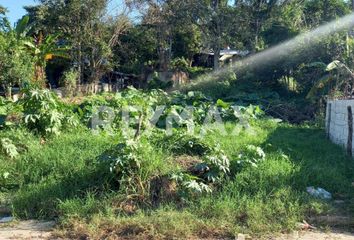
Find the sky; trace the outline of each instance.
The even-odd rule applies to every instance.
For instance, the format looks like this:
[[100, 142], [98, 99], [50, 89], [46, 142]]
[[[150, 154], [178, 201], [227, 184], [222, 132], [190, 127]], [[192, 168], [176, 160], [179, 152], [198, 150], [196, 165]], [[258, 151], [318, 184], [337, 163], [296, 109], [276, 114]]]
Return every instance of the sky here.
[[[0, 5], [8, 9], [8, 11], [7, 16], [12, 24], [16, 23], [18, 19], [20, 19], [26, 12], [23, 8], [23, 6], [34, 5], [36, 4], [35, 0], [0, 0]], [[124, 0], [114, 0], [111, 2], [115, 2], [115, 6], [113, 7], [119, 6], [122, 2]]]
[[0, 5], [8, 9], [8, 11], [7, 16], [12, 24], [14, 23], [23, 16], [26, 12], [23, 8], [23, 6], [31, 5], [35, 5], [35, 1], [33, 0], [0, 0]]

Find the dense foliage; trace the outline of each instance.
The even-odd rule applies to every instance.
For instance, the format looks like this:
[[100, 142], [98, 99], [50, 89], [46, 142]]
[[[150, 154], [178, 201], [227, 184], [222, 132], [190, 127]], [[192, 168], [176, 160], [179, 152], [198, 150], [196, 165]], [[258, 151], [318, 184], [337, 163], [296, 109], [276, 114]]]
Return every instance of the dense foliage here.
[[[348, 187], [353, 180], [351, 160], [345, 156], [340, 147], [335, 147], [325, 139], [323, 131], [313, 126], [295, 127], [265, 116], [259, 108], [254, 106], [231, 108], [233, 103], [220, 100], [214, 102], [199, 92], [168, 94], [162, 91], [144, 92], [133, 88], [119, 94], [96, 95], [72, 100], [65, 103], [46, 90], [30, 90], [17, 104], [2, 98], [1, 113], [4, 117], [0, 137], [0, 203], [11, 202], [13, 213], [19, 218], [59, 218], [63, 230], [62, 237], [73, 238], [85, 237], [104, 238], [111, 236], [144, 238], [147, 234], [152, 237], [191, 237], [206, 234], [200, 229], [207, 229], [220, 237], [233, 237], [240, 231], [254, 234], [272, 231], [290, 230], [309, 215], [323, 214], [329, 212], [330, 204], [310, 197], [304, 193], [308, 185], [322, 186], [335, 195], [349, 200], [354, 192]], [[217, 107], [224, 122], [227, 134], [218, 128], [213, 128], [215, 119], [204, 124], [211, 106]], [[195, 131], [189, 131], [188, 122], [183, 122], [181, 109], [190, 104], [194, 109]], [[158, 122], [151, 114], [151, 109], [165, 105]], [[169, 123], [168, 117], [173, 112], [172, 136], [162, 127]], [[130, 106], [130, 123], [119, 114]], [[124, 229], [136, 228], [138, 223], [140, 230], [129, 234]], [[96, 118], [100, 118], [99, 127], [90, 123]], [[315, 148], [307, 147], [315, 142]], [[276, 224], [268, 221], [276, 219]], [[32, 117], [36, 121], [28, 122]], [[101, 106], [107, 107], [97, 110]]]
[[33, 67], [34, 61], [30, 53], [26, 51], [25, 44], [27, 39], [24, 35], [24, 28], [26, 24], [26, 19], [25, 19], [18, 23], [17, 27], [14, 29], [10, 27], [10, 23], [6, 20], [8, 19], [2, 17], [0, 12], [0, 26], [4, 30], [0, 32], [0, 53], [1, 57], [0, 62], [0, 83], [2, 87], [6, 92], [7, 96], [11, 96], [12, 92], [12, 87], [22, 85], [31, 81], [34, 75], [34, 71]]
[[[241, 131], [248, 126], [242, 125], [245, 120], [261, 118], [263, 114], [259, 107], [249, 107], [233, 106], [232, 103], [219, 100], [215, 103], [199, 92], [190, 92], [186, 95], [178, 92], [168, 94], [161, 90], [145, 92], [131, 88], [119, 94], [97, 95], [88, 97], [79, 104], [68, 104], [61, 101], [51, 92], [47, 90], [26, 90], [22, 99], [15, 103], [3, 99], [1, 108], [3, 118], [2, 129], [10, 136], [5, 135], [1, 140], [2, 154], [10, 159], [19, 158], [26, 155], [28, 146], [20, 146], [17, 137], [22, 138], [22, 134], [28, 134], [41, 137], [44, 145], [46, 140], [55, 139], [54, 135], [67, 134], [73, 130], [87, 132], [89, 127], [99, 135], [109, 134], [115, 137], [115, 145], [101, 154], [96, 164], [103, 172], [101, 184], [126, 194], [135, 194], [140, 197], [141, 201], [152, 204], [161, 200], [162, 196], [155, 196], [151, 185], [154, 179], [164, 179], [171, 184], [176, 184], [174, 199], [186, 200], [204, 193], [208, 193], [218, 189], [223, 181], [230, 175], [230, 160], [218, 144], [203, 140], [203, 135], [213, 132], [219, 132], [217, 126], [221, 127], [222, 123], [217, 120], [238, 122]], [[10, 169], [4, 167], [1, 174], [5, 176], [0, 187], [6, 189], [15, 185], [19, 187], [29, 184], [26, 179], [14, 179]], [[242, 169], [243, 163], [252, 162], [255, 166], [257, 161], [252, 155], [243, 155], [238, 170]], [[178, 167], [166, 167], [174, 158], [180, 158]], [[254, 156], [262, 149], [248, 147], [248, 152], [255, 151]], [[164, 156], [173, 156], [171, 160], [165, 162]], [[54, 212], [42, 212], [47, 216], [53, 216]], [[27, 214], [36, 216], [35, 212], [26, 210]], [[185, 115], [186, 109], [191, 110], [191, 115]], [[11, 137], [10, 132], [14, 132], [20, 131]], [[156, 111], [161, 111], [159, 115], [155, 117]], [[29, 175], [30, 180], [34, 177]]]
[[[351, 7], [350, 3], [344, 0], [318, 1], [309, 0], [283, 1], [197, 1], [193, 0], [183, 1], [126, 1], [123, 7], [113, 7], [109, 1], [90, 0], [85, 5], [76, 0], [68, 2], [42, 0], [38, 5], [26, 7], [29, 18], [30, 28], [23, 27], [23, 21], [18, 23], [16, 29], [23, 34], [16, 35], [14, 30], [9, 30], [6, 18], [2, 17], [1, 26], [2, 38], [9, 38], [1, 45], [4, 53], [13, 55], [3, 64], [3, 87], [16, 85], [20, 82], [31, 81], [30, 68], [34, 67], [34, 80], [45, 78], [44, 67], [50, 72], [60, 76], [65, 72], [74, 71], [78, 74], [69, 86], [69, 95], [76, 94], [77, 87], [84, 83], [97, 83], [110, 71], [115, 70], [127, 73], [142, 74], [145, 80], [155, 71], [184, 71], [193, 79], [202, 73], [206, 73], [211, 66], [206, 67], [202, 55], [208, 52], [214, 52], [213, 68], [220, 68], [220, 51], [224, 48], [247, 51], [252, 54], [257, 53], [319, 26], [350, 13]], [[237, 72], [237, 81], [232, 81], [228, 89], [237, 88], [240, 81], [250, 91], [267, 88], [277, 93], [283, 101], [295, 100], [297, 109], [302, 109], [301, 102], [310, 105], [310, 101], [304, 99], [316, 82], [321, 80], [326, 73], [322, 67], [337, 59], [352, 68], [353, 37], [345, 31], [341, 31], [318, 41], [315, 47], [308, 48], [305, 42], [293, 56], [257, 66], [244, 67], [242, 72]], [[319, 104], [322, 95], [329, 91], [324, 91], [310, 99]], [[50, 75], [50, 83], [54, 85], [62, 84], [67, 87], [64, 81], [53, 80]], [[27, 39], [27, 53], [19, 40]], [[148, 87], [161, 87], [164, 83], [157, 85], [155, 80]], [[52, 63], [47, 68], [46, 60]], [[114, 10], [108, 11], [109, 6]], [[20, 54], [22, 58], [16, 59]]]
[[[353, 96], [354, 42], [353, 33], [346, 28], [315, 40], [311, 47], [301, 40], [292, 55], [278, 54], [276, 59], [262, 55], [263, 51], [350, 13], [352, 6], [349, 0], [271, 0], [267, 1], [251, 0], [125, 0], [121, 5], [113, 6], [115, 1], [103, 0], [70, 1], [38, 0], [35, 6], [25, 6], [27, 14], [12, 27], [6, 16], [6, 9], [0, 6], [0, 91], [0, 155], [0, 218], [3, 207], [17, 218], [56, 219], [62, 227], [62, 239], [125, 239], [234, 238], [239, 232], [255, 234], [293, 230], [304, 219], [333, 211], [334, 204], [308, 196], [305, 191], [308, 186], [322, 186], [352, 209], [353, 189], [353, 164], [340, 147], [336, 147], [327, 140], [322, 129], [323, 108], [327, 97], [345, 98]], [[256, 64], [244, 59], [258, 54], [263, 59]], [[228, 50], [238, 51], [237, 55], [229, 57]]]

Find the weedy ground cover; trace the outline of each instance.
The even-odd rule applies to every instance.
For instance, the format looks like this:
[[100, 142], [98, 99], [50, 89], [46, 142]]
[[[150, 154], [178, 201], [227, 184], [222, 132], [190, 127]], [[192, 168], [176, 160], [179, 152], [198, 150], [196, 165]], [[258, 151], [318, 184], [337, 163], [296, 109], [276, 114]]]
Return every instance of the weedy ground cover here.
[[[3, 101], [0, 110], [4, 120], [1, 124], [0, 187], [2, 202], [8, 201], [14, 215], [19, 218], [57, 219], [59, 223], [57, 234], [63, 237], [100, 239], [131, 238], [154, 238], [233, 237], [239, 232], [257, 235], [291, 230], [296, 227], [296, 223], [310, 217], [334, 211], [332, 201], [322, 201], [311, 197], [306, 192], [307, 186], [320, 186], [331, 192], [335, 199], [345, 200], [347, 209], [352, 209], [351, 200], [353, 196], [353, 164], [340, 147], [334, 145], [326, 139], [324, 130], [313, 125], [289, 125], [264, 116], [258, 107], [243, 107], [236, 115], [230, 102], [214, 101], [196, 92], [185, 94], [176, 93], [169, 95], [161, 91], [142, 92], [132, 89], [119, 95], [108, 95], [87, 97], [75, 104], [65, 104], [46, 92], [33, 92], [16, 104]], [[178, 123], [173, 123], [172, 135], [166, 134], [165, 128], [170, 112], [178, 116], [188, 104], [193, 107], [196, 131], [204, 130], [202, 135], [189, 133], [188, 128], [190, 122], [183, 119]], [[89, 128], [96, 106], [106, 105], [116, 113], [109, 127], [103, 125], [94, 131]], [[204, 123], [211, 105], [215, 105], [220, 111], [227, 134], [216, 130], [205, 130]], [[120, 114], [123, 108], [133, 105], [129, 117], [138, 121], [130, 123], [133, 135], [122, 130], [123, 119]], [[164, 111], [154, 129], [150, 127], [151, 108], [164, 104]], [[247, 128], [241, 124], [240, 114], [248, 121]], [[54, 110], [49, 113], [43, 110], [48, 106]], [[107, 115], [103, 112], [99, 112], [104, 121]], [[232, 134], [236, 128], [238, 134]]]

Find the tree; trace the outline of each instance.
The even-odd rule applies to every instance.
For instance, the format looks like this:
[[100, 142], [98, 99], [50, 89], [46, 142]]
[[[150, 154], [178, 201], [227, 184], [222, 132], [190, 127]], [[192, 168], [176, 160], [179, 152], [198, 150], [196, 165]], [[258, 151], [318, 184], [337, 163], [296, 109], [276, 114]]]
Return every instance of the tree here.
[[157, 55], [158, 57], [158, 62], [157, 66], [160, 71], [167, 71], [171, 68], [170, 64], [172, 59], [178, 57], [184, 57], [188, 59], [191, 64], [194, 54], [200, 51], [201, 41], [201, 33], [200, 31], [187, 15], [187, 6], [184, 1], [174, 0], [134, 0], [132, 1], [126, 1], [131, 8], [139, 11], [142, 15], [142, 20], [140, 26], [141, 26], [155, 34]]
[[63, 1], [45, 0], [40, 0], [41, 5], [27, 9], [38, 31], [43, 31], [44, 35], [51, 33], [60, 33], [66, 42], [71, 48], [70, 56], [73, 64], [80, 74], [78, 81], [78, 86], [85, 80], [90, 83], [97, 82], [107, 70], [112, 56], [111, 51], [112, 47], [117, 44], [120, 35], [129, 28], [130, 24], [128, 19], [124, 10], [115, 17], [109, 16], [107, 10], [108, 0], [90, 0], [86, 1], [78, 0]]
[[251, 38], [252, 39], [251, 50], [255, 52], [262, 50], [266, 47], [265, 46], [261, 35], [267, 25], [272, 19], [278, 17], [272, 13], [278, 10], [288, 8], [289, 4], [293, 4], [298, 2], [298, 0], [270, 0], [266, 1], [262, 0], [235, 0], [234, 5], [242, 20], [242, 24], [247, 25], [249, 29]]
[[230, 42], [230, 34], [235, 28], [235, 22], [237, 22], [237, 16], [234, 11], [233, 7], [229, 5], [227, 0], [187, 0], [178, 2], [179, 15], [176, 15], [178, 19], [184, 18], [187, 23], [195, 25], [201, 33], [202, 44], [205, 49], [212, 50], [214, 53], [214, 68], [215, 70], [219, 69], [219, 65], [220, 53], [223, 47], [227, 46]]
[[126, 1], [131, 9], [135, 9], [139, 11], [142, 15], [142, 25], [154, 30], [156, 41], [157, 39], [157, 45], [158, 65], [159, 71], [168, 71], [170, 62], [172, 58], [172, 34], [173, 30], [176, 25], [175, 18], [175, 13], [178, 9], [177, 0], [134, 0], [132, 1]]
[[146, 25], [138, 24], [131, 28], [124, 34], [120, 36], [119, 43], [113, 49], [113, 61], [116, 65], [114, 67], [118, 69], [118, 71], [129, 73], [139, 74], [143, 71], [146, 66], [150, 65], [151, 67], [155, 66], [158, 61], [158, 57], [156, 49], [158, 42], [157, 42], [155, 29], [147, 27]]
[[259, 35], [264, 43], [265, 47], [270, 47], [284, 41], [294, 37], [299, 34], [302, 30], [307, 29], [303, 20], [304, 14], [304, 9], [303, 0], [295, 0], [287, 3], [273, 8], [267, 19], [265, 19], [265, 23], [262, 30]]
[[6, 17], [2, 14], [0, 28], [1, 29], [0, 34], [0, 83], [5, 90], [8, 97], [11, 97], [12, 93], [12, 87], [15, 85], [20, 85], [24, 83], [30, 83], [33, 77], [33, 58], [28, 52], [25, 47], [24, 43], [29, 39], [22, 34], [26, 23], [26, 19], [22, 19], [17, 25], [16, 28], [12, 28], [9, 23]]
[[6, 15], [7, 9], [0, 5], [0, 22], [1, 30], [3, 31], [7, 28], [8, 28], [10, 24], [8, 20], [5, 15]]
[[188, 61], [190, 67], [192, 64], [193, 58], [195, 54], [199, 53], [202, 48], [202, 34], [201, 32], [195, 24], [190, 24], [186, 25], [178, 26], [173, 33], [172, 51], [174, 59], [175, 58], [184, 58]]
[[67, 52], [68, 50], [67, 46], [59, 46], [58, 41], [58, 37], [54, 35], [47, 35], [44, 40], [41, 31], [35, 41], [32, 40], [24, 42], [24, 45], [29, 49], [27, 49], [32, 55], [34, 59], [34, 67], [35, 71], [34, 76], [34, 84], [41, 88], [45, 87], [46, 83], [46, 79], [45, 70], [47, 62], [55, 57], [68, 58]]

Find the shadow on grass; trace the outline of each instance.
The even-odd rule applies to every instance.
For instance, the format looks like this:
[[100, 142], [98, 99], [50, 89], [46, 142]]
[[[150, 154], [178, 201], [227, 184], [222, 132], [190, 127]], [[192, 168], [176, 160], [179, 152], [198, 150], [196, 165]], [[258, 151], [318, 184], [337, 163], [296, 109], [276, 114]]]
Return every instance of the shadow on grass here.
[[102, 169], [98, 168], [99, 169], [90, 169], [80, 172], [76, 172], [71, 175], [61, 179], [50, 177], [37, 184], [30, 184], [19, 190], [13, 201], [13, 209], [16, 216], [22, 218], [36, 218], [51, 219], [59, 216], [58, 207], [59, 202], [74, 198], [84, 198], [88, 192], [99, 193], [105, 189], [105, 183], [107, 180]]
[[354, 182], [354, 160], [347, 156], [343, 148], [332, 143], [326, 138], [325, 130], [313, 128], [283, 126], [275, 129], [269, 136], [264, 145], [268, 152], [277, 151], [281, 151], [289, 157], [289, 159], [295, 166], [296, 171], [293, 177], [293, 186], [299, 190], [304, 191], [306, 187], [310, 186], [321, 187], [331, 192], [335, 198], [344, 198], [354, 196], [352, 182]]
[[108, 149], [101, 152], [99, 156], [88, 159], [84, 162], [80, 161], [75, 162], [74, 156], [67, 156], [66, 162], [74, 162], [73, 169], [69, 169], [65, 164], [61, 166], [53, 162], [51, 172], [42, 174], [42, 180], [38, 182], [29, 182], [21, 188], [18, 191], [13, 198], [12, 204], [14, 213], [17, 217], [26, 219], [30, 218], [43, 219], [52, 219], [61, 215], [58, 207], [60, 202], [72, 199], [85, 199], [88, 193], [98, 196], [105, 192], [117, 190], [119, 186], [113, 180], [113, 175], [109, 170], [109, 164], [103, 161], [103, 158], [112, 150]]

